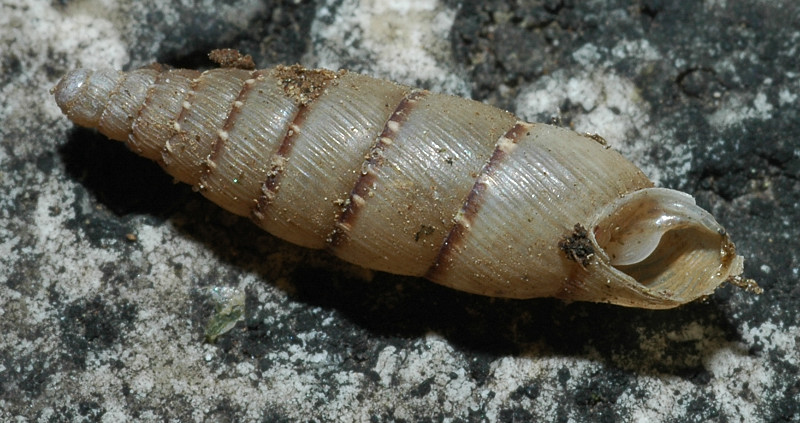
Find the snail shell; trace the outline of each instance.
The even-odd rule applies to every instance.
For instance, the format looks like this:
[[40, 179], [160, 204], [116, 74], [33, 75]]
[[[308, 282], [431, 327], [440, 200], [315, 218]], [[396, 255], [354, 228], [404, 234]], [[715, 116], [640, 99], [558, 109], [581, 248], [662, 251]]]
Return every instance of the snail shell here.
[[307, 69], [297, 65], [263, 70], [226, 68], [204, 71], [150, 67], [128, 72], [78, 69], [67, 74], [53, 90], [57, 103], [70, 120], [81, 126], [95, 128], [110, 138], [125, 142], [132, 151], [158, 162], [171, 176], [190, 185], [227, 211], [247, 217], [272, 234], [305, 247], [327, 250], [344, 260], [375, 270], [422, 277], [459, 290], [485, 295], [514, 298], [553, 297], [647, 308], [671, 308], [709, 294], [723, 281], [741, 282], [742, 262], [724, 229], [687, 194], [655, 187], [637, 167], [593, 137], [552, 126], [521, 122], [509, 113], [475, 101], [418, 90], [354, 73]]

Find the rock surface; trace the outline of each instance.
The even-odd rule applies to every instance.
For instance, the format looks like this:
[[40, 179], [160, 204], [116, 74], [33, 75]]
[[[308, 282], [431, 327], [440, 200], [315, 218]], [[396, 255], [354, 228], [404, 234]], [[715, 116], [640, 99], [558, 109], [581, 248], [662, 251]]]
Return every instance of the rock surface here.
[[[167, 5], [157, 1], [29, 0], [0, 6], [0, 226], [0, 421], [659, 421], [800, 421], [800, 227], [800, 51], [800, 8], [794, 0], [768, 2], [556, 1], [352, 0], [214, 1]], [[160, 169], [91, 131], [77, 129], [61, 115], [48, 91], [65, 71], [79, 67], [136, 68], [154, 60], [180, 67], [210, 66], [204, 54], [217, 47], [234, 47], [253, 55], [259, 66], [299, 62], [310, 66], [343, 67], [408, 84], [468, 96], [514, 111], [527, 120], [548, 121], [554, 117], [580, 131], [598, 132], [661, 185], [689, 192], [729, 230], [746, 263], [746, 273], [766, 290], [758, 297], [728, 286], [702, 302], [667, 311], [646, 311], [551, 300], [507, 301], [466, 295], [421, 280], [368, 272], [275, 239], [171, 181]], [[244, 295], [245, 318], [212, 344], [204, 342], [204, 328], [213, 316], [219, 291]]]

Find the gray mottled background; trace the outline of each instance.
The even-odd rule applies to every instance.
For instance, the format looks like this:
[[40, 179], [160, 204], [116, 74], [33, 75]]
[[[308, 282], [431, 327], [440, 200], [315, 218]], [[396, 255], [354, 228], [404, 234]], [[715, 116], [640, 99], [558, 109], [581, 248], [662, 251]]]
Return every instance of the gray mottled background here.
[[[0, 420], [5, 421], [479, 421], [622, 421], [721, 422], [800, 421], [800, 290], [798, 283], [800, 220], [800, 13], [797, 1], [561, 1], [347, 0], [221, 1], [1, 0], [0, 17]], [[176, 66], [207, 67], [206, 52], [215, 47], [235, 47], [252, 54], [260, 66], [298, 62], [311, 66], [344, 67], [404, 83], [467, 96], [513, 111], [525, 119], [547, 121], [559, 113], [564, 125], [600, 134], [662, 185], [690, 192], [728, 228], [746, 261], [746, 276], [757, 279], [766, 292], [758, 297], [726, 285], [705, 301], [664, 312], [550, 300], [506, 301], [461, 294], [418, 279], [371, 273], [277, 240], [170, 180], [160, 169], [91, 131], [77, 129], [62, 116], [47, 91], [63, 73], [77, 67], [135, 68], [155, 60]], [[245, 294], [246, 317], [214, 344], [204, 343], [203, 329], [215, 311], [212, 289], [226, 286]]]

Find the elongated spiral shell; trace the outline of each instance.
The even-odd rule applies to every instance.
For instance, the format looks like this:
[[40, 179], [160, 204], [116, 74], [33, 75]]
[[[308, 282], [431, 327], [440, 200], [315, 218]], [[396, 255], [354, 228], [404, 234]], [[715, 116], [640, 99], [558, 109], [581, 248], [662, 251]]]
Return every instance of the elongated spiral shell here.
[[423, 277], [453, 288], [479, 294], [511, 298], [554, 297], [648, 308], [670, 308], [709, 294], [723, 281], [741, 282], [742, 262], [724, 229], [687, 194], [655, 187], [637, 167], [592, 137], [548, 125], [525, 123], [506, 112], [474, 101], [415, 89], [353, 73], [280, 66], [262, 71], [229, 68], [200, 71], [153, 67], [128, 72], [80, 69], [68, 73], [53, 90], [58, 105], [72, 121], [126, 143], [131, 150], [160, 164], [168, 173], [232, 213], [246, 217], [274, 235], [309, 248], [326, 249], [342, 259], [371, 269]]

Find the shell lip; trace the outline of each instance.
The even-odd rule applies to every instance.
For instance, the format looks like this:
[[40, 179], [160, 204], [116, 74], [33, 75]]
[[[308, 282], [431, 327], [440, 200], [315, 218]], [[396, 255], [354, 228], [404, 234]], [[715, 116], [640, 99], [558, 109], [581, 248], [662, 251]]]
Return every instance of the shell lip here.
[[606, 301], [622, 305], [653, 308], [671, 308], [711, 294], [722, 282], [741, 279], [743, 259], [735, 254], [735, 248], [724, 228], [709, 213], [698, 206], [690, 195], [665, 188], [647, 188], [624, 195], [601, 210], [587, 232], [587, 239], [594, 248], [594, 263], [607, 282]]

